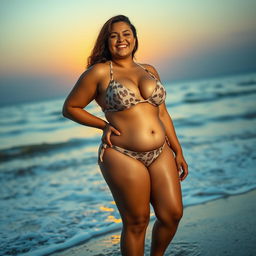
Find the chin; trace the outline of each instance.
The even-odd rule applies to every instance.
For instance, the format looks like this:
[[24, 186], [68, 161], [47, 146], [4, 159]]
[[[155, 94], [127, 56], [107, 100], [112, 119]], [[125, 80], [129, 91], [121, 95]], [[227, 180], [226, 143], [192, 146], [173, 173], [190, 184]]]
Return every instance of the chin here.
[[120, 58], [128, 57], [133, 54], [131, 53], [133, 52], [128, 52], [130, 53], [118, 54], [117, 53], [115, 54], [113, 55]]

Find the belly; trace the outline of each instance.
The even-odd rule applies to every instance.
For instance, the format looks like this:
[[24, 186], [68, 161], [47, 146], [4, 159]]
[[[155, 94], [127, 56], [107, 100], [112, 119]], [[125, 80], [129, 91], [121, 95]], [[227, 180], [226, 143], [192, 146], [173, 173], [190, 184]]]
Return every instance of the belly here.
[[148, 151], [162, 146], [165, 140], [165, 129], [163, 124], [159, 117], [158, 108], [146, 103], [142, 103], [130, 109], [124, 111], [116, 112], [110, 112], [106, 113], [106, 117], [110, 124], [114, 126], [122, 134], [118, 136], [113, 133], [110, 138], [113, 145], [116, 145], [130, 150], [137, 151]]

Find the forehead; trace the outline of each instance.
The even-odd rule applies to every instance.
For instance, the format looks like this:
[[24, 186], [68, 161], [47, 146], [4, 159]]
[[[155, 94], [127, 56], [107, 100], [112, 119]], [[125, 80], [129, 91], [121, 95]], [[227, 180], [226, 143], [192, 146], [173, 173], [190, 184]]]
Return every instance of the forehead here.
[[131, 31], [130, 26], [125, 22], [117, 22], [113, 24], [112, 24], [110, 29], [110, 33], [116, 32], [120, 32], [118, 33], [129, 30], [130, 31]]

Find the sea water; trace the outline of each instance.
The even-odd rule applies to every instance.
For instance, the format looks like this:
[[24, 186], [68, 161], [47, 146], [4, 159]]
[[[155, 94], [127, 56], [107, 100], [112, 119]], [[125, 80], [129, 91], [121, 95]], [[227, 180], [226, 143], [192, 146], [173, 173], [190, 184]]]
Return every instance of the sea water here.
[[[95, 236], [120, 228], [122, 224], [118, 211], [109, 189], [97, 165], [97, 152], [101, 139], [101, 130], [81, 125], [62, 116], [62, 106], [65, 98], [52, 100], [1, 107], [0, 112], [0, 163], [0, 224], [0, 255], [46, 255], [85, 241]], [[172, 83], [164, 83], [167, 91], [166, 105], [175, 127], [176, 132], [182, 147], [184, 155], [189, 167], [189, 174], [185, 180], [181, 182], [184, 206], [199, 204], [215, 199], [245, 192], [256, 188], [256, 174], [255, 170], [256, 158], [256, 73], [186, 82]], [[94, 101], [85, 108], [92, 114], [105, 119], [100, 108]], [[151, 205], [151, 218], [154, 218], [154, 213]]]

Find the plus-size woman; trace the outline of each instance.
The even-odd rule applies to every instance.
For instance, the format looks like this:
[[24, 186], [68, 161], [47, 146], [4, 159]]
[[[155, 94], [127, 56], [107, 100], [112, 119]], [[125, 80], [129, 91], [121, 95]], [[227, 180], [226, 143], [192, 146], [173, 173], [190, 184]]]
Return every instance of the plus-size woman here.
[[[103, 176], [109, 187], [120, 213], [123, 225], [120, 242], [122, 255], [131, 256], [144, 256], [145, 235], [150, 216], [150, 203], [152, 204], [156, 218], [152, 233], [151, 256], [162, 256], [174, 236], [183, 213], [183, 207], [180, 181], [184, 180], [188, 174], [188, 166], [185, 160], [170, 116], [165, 105], [166, 91], [155, 68], [147, 64], [140, 64], [134, 61], [134, 55], [138, 47], [138, 40], [136, 30], [127, 17], [122, 14], [111, 18], [102, 27], [88, 61], [87, 70], [81, 75], [76, 84], [68, 96], [63, 106], [63, 115], [68, 118], [83, 125], [97, 128], [103, 131], [101, 144], [98, 151], [98, 163]], [[92, 100], [96, 101], [104, 112], [107, 122], [91, 114], [84, 109]]]

